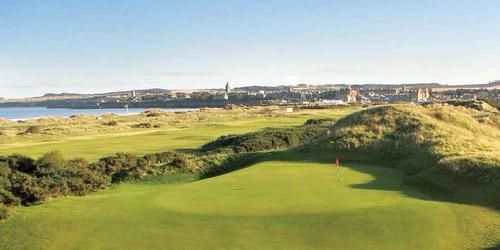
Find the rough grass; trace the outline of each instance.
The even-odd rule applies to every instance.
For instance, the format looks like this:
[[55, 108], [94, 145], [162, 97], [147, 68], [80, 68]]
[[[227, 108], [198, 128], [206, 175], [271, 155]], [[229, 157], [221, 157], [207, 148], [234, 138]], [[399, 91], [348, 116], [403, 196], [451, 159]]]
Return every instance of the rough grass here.
[[[330, 110], [306, 110], [290, 114], [271, 109], [256, 108], [248, 110], [216, 110], [164, 115], [148, 117], [149, 113], [137, 116], [105, 117], [98, 121], [94, 117], [54, 118], [58, 122], [34, 120], [19, 124], [0, 125], [0, 129], [6, 130], [11, 136], [0, 136], [0, 155], [18, 153], [37, 158], [49, 151], [61, 151], [66, 158], [82, 157], [92, 161], [117, 152], [127, 152], [139, 155], [175, 149], [180, 150], [187, 150], [196, 148], [222, 135], [242, 133], [258, 130], [267, 127], [277, 127], [301, 125], [310, 118], [339, 118], [351, 113], [360, 108], [346, 108]], [[25, 131], [28, 126], [39, 125], [42, 134], [32, 135], [16, 135], [14, 131]], [[161, 125], [161, 128], [139, 129], [131, 128], [139, 122], [148, 122]], [[118, 121], [118, 125], [112, 127], [101, 125], [111, 119]]]
[[428, 196], [402, 184], [403, 173], [397, 169], [354, 164], [342, 165], [342, 179], [337, 183], [335, 170], [325, 154], [319, 162], [318, 155], [302, 155], [283, 153], [252, 166], [229, 174], [194, 182], [161, 185], [148, 183], [123, 184], [112, 189], [84, 197], [70, 197], [56, 200], [40, 206], [16, 208], [13, 217], [0, 226], [0, 248], [5, 249], [173, 249], [397, 249], [459, 249], [489, 247], [497, 243], [500, 238], [498, 213], [475, 207], [430, 200]]
[[475, 194], [471, 192], [461, 202], [487, 200], [490, 205], [500, 208], [500, 197], [497, 191], [500, 186], [500, 132], [499, 112], [482, 111], [458, 106], [444, 105], [429, 105], [425, 107], [417, 105], [393, 105], [374, 108], [358, 112], [339, 120], [325, 135], [323, 139], [312, 144], [308, 150], [321, 150], [355, 160], [367, 162], [396, 163], [398, 167], [429, 185], [455, 192], [457, 196], [461, 196], [471, 190], [480, 191]]
[[[266, 118], [295, 117], [306, 114], [323, 116], [328, 113], [343, 114], [347, 114], [359, 109], [359, 107], [346, 107], [334, 109], [318, 110], [304, 110], [293, 113], [286, 113], [277, 107], [257, 107], [253, 108], [228, 110], [214, 109], [204, 109], [194, 112], [188, 112], [172, 113], [155, 110], [149, 110], [137, 115], [120, 116], [115, 114], [106, 114], [101, 116], [87, 115], [77, 115], [65, 118], [63, 117], [46, 117], [15, 122], [6, 120], [0, 120], [0, 128], [8, 132], [7, 138], [0, 138], [0, 142], [7, 143], [29, 140], [42, 140], [53, 139], [62, 136], [68, 136], [91, 135], [98, 133], [112, 133], [134, 131], [140, 130], [134, 127], [138, 122], [155, 124], [166, 127], [182, 127], [191, 126], [198, 123], [229, 122], [239, 120], [246, 120], [256, 118]], [[40, 134], [35, 136], [23, 133], [31, 126], [38, 126], [40, 129]], [[110, 122], [115, 125], [109, 126]]]

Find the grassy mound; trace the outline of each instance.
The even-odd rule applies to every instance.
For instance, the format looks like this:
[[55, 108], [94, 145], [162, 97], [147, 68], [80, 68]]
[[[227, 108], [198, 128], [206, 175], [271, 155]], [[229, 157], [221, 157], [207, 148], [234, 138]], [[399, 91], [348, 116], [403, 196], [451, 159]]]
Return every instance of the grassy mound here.
[[[426, 184], [431, 189], [444, 189], [460, 196], [463, 201], [486, 201], [496, 207], [500, 207], [500, 194], [494, 190], [500, 187], [500, 119], [498, 112], [484, 111], [465, 107], [444, 104], [423, 106], [407, 105], [383, 106], [365, 110], [352, 114], [340, 120], [326, 132], [322, 139], [311, 144], [305, 149], [311, 151], [324, 151], [341, 156], [346, 159], [368, 162], [377, 162], [397, 166], [412, 176], [411, 180]], [[478, 198], [476, 191], [480, 193], [482, 197]]]

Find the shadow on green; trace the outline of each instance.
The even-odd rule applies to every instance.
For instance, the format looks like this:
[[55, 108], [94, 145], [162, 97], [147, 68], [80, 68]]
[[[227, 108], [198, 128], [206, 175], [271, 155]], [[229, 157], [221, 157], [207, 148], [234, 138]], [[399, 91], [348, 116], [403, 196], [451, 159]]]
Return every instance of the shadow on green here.
[[[272, 161], [305, 162], [303, 163], [331, 163], [333, 168], [337, 157], [341, 162], [341, 166], [346, 166], [356, 171], [368, 174], [375, 178], [371, 181], [366, 183], [350, 185], [353, 188], [375, 190], [398, 191], [409, 197], [425, 200], [434, 201], [441, 201], [459, 204], [478, 205], [500, 211], [500, 202], [494, 198], [489, 200], [481, 194], [482, 185], [477, 185], [470, 183], [458, 182], [457, 185], [461, 185], [461, 189], [453, 193], [453, 190], [446, 190], [434, 184], [425, 181], [417, 177], [408, 175], [400, 170], [402, 186], [392, 180], [388, 180], [389, 176], [385, 171], [380, 171], [380, 168], [388, 168], [379, 164], [362, 162], [362, 164], [352, 160], [343, 160], [341, 155], [292, 151], [274, 151], [270, 152], [252, 153], [254, 158], [241, 162], [228, 162], [224, 167], [223, 172], [213, 173], [205, 173], [200, 175], [201, 178], [208, 178], [245, 168], [261, 162]], [[454, 178], [448, 175], [446, 176], [439, 176], [445, 179]], [[461, 192], [466, 189], [470, 191], [466, 193]], [[389, 169], [399, 169], [396, 167]]]

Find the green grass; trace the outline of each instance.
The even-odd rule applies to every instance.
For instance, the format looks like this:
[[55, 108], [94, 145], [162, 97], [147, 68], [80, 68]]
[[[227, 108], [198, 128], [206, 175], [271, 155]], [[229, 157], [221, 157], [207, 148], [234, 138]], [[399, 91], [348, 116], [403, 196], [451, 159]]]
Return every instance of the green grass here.
[[[335, 169], [329, 163], [284, 161], [293, 156], [285, 154], [232, 173], [200, 181], [168, 184], [135, 183], [119, 185], [109, 190], [82, 197], [71, 197], [53, 200], [43, 205], [15, 209], [13, 217], [0, 226], [0, 249], [32, 249], [36, 248], [59, 249], [232, 249], [236, 248], [251, 249], [439, 249], [478, 248], [500, 241], [500, 215], [496, 212], [476, 207], [436, 201], [401, 183], [403, 175], [399, 170], [363, 165], [342, 165], [342, 179], [337, 183]], [[294, 159], [306, 159], [312, 156], [294, 155]]]
[[[0, 249], [236, 249], [475, 249], [498, 245], [500, 241], [500, 212], [482, 207], [434, 200], [414, 188], [403, 184], [404, 174], [395, 165], [388, 168], [356, 164], [343, 165], [341, 182], [337, 182], [330, 154], [313, 152], [308, 154], [288, 153], [272, 153], [262, 162], [241, 170], [213, 178], [196, 181], [188, 175], [153, 178], [143, 182], [123, 184], [83, 197], [67, 197], [55, 199], [38, 206], [13, 208], [11, 218], [0, 224]], [[157, 130], [120, 131], [98, 135], [34, 137], [27, 141], [15, 141], [0, 145], [0, 154], [20, 153], [35, 157], [52, 150], [59, 150], [67, 157], [83, 157], [93, 160], [119, 151], [140, 154], [176, 149], [193, 149], [221, 135], [254, 131], [262, 128], [299, 125], [311, 118], [343, 116], [354, 110], [337, 110], [322, 113], [306, 112], [283, 116], [234, 119], [194, 123], [184, 126], [165, 126]]]
[[390, 105], [377, 107], [354, 113], [343, 118], [330, 128], [330, 135], [315, 141], [304, 147], [310, 151], [315, 152], [322, 151], [326, 154], [338, 154], [345, 158], [371, 163], [392, 164], [410, 174], [413, 183], [422, 185], [428, 190], [436, 193], [443, 191], [445, 198], [455, 202], [488, 206], [500, 209], [500, 138], [500, 113], [474, 110], [469, 108], [449, 105], [434, 104], [425, 106], [417, 105]]
[[332, 117], [340, 117], [354, 111], [354, 109], [334, 111], [328, 113], [315, 113], [307, 111], [303, 113], [284, 116], [236, 119], [227, 121], [204, 123], [206, 122], [193, 123], [193, 125], [179, 128], [170, 126], [163, 129], [151, 130], [143, 130], [128, 132], [122, 132], [80, 136], [61, 136], [41, 141], [43, 137], [35, 140], [27, 141], [20, 141], [15, 143], [0, 145], [0, 155], [5, 155], [14, 153], [18, 153], [33, 157], [39, 157], [45, 153], [51, 151], [61, 151], [66, 158], [82, 157], [92, 161], [104, 156], [113, 154], [117, 152], [126, 152], [140, 155], [148, 153], [159, 152], [175, 149], [180, 150], [197, 148], [203, 144], [222, 135], [243, 133], [258, 130], [267, 127], [294, 126], [303, 124], [306, 120], [311, 118]]

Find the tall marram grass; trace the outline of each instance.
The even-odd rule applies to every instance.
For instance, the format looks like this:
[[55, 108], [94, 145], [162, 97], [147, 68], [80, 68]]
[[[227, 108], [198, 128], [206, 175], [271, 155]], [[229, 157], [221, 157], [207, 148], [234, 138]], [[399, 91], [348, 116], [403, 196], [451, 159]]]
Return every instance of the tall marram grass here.
[[[491, 190], [489, 198], [500, 207], [500, 194], [493, 191], [500, 186], [500, 130], [499, 113], [495, 111], [476, 110], [471, 108], [441, 104], [424, 106], [418, 105], [396, 105], [376, 107], [354, 113], [340, 120], [331, 127], [323, 139], [314, 142], [303, 148], [307, 151], [324, 151], [341, 155], [345, 158], [361, 161], [382, 163], [389, 166], [400, 168], [415, 178], [420, 178], [447, 189], [459, 190], [461, 185], [467, 187], [464, 183], [475, 185], [481, 185]], [[434, 178], [439, 174], [458, 181], [453, 185], [442, 179]]]

